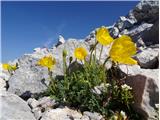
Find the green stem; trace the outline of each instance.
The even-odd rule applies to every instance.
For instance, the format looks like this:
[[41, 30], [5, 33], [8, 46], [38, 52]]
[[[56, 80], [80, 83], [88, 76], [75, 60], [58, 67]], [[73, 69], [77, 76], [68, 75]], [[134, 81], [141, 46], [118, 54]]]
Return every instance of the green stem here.
[[97, 41], [95, 44], [96, 45], [94, 45], [92, 50], [91, 51], [90, 58], [90, 62], [89, 62], [91, 65], [93, 51], [95, 50], [96, 46], [98, 43]]
[[95, 61], [96, 59], [96, 46], [97, 42], [95, 38]]
[[52, 92], [55, 91], [56, 87], [55, 89], [55, 84], [54, 80], [52, 76], [52, 72], [49, 68], [48, 71], [48, 72], [50, 80], [52, 83], [53, 88]]
[[100, 61], [103, 49], [103, 45], [102, 44], [99, 57], [99, 61]]
[[103, 65], [104, 67], [106, 63], [110, 58], [111, 57], [107, 57], [104, 62]]

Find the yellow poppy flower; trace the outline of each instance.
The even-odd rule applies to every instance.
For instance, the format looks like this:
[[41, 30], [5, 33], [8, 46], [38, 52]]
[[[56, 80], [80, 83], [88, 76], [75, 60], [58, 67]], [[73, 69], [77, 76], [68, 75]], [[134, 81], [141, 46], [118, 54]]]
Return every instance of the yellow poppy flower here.
[[82, 47], [78, 47], [80, 48], [76, 48], [74, 52], [74, 56], [78, 59], [80, 60], [84, 60], [85, 58], [88, 54], [86, 49]]
[[2, 66], [4, 70], [10, 70], [14, 71], [18, 68], [17, 67], [16, 65], [11, 65], [6, 63], [5, 62]]
[[96, 34], [96, 38], [99, 43], [105, 46], [111, 44], [112, 41], [113, 43], [113, 38], [111, 37], [107, 28], [103, 27], [102, 27], [98, 29]]
[[9, 70], [11, 67], [9, 64], [5, 63], [3, 64], [2, 65], [3, 69], [5, 70]]
[[46, 67], [47, 67], [50, 71], [56, 63], [55, 57], [54, 59], [50, 54], [50, 56], [46, 56], [40, 59], [37, 64], [41, 66]]
[[113, 44], [109, 53], [110, 56], [113, 61], [123, 64], [127, 64], [132, 65], [137, 64], [137, 61], [132, 58], [131, 57], [136, 54], [136, 47], [134, 43], [133, 43], [131, 38], [129, 36], [123, 35], [119, 38], [115, 39], [115, 40]]

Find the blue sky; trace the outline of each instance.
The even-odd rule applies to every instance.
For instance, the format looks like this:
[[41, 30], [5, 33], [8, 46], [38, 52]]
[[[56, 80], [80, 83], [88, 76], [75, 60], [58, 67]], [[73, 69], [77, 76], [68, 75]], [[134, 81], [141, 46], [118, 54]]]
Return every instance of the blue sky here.
[[6, 62], [10, 60], [15, 60], [13, 59], [18, 58], [25, 53], [32, 53], [33, 49], [37, 47], [41, 47], [46, 46], [50, 47], [52, 44], [56, 43], [59, 34], [63, 35], [65, 39], [72, 38], [82, 39], [86, 37], [92, 30], [103, 25], [108, 26], [112, 25], [118, 18], [119, 16], [126, 15], [130, 9], [134, 8], [138, 1], [127, 1], [119, 2], [121, 1], [91, 2], [61, 2], [50, 1], [46, 2], [45, 1], [33, 2], [24, 2], [2, 2], [1, 7], [1, 23], [2, 55], [2, 62]]

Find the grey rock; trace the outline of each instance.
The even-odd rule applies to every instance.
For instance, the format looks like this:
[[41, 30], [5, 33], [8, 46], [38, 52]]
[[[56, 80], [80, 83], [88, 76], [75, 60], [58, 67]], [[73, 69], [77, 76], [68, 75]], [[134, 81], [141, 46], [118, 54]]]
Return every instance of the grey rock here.
[[52, 99], [49, 97], [42, 97], [44, 98], [40, 98], [38, 101], [38, 106], [42, 107], [40, 108], [45, 108], [46, 111], [47, 109], [48, 108], [53, 108], [56, 104], [57, 106], [57, 102], [53, 99]]
[[117, 22], [116, 21], [115, 27], [117, 27], [120, 31], [124, 31], [122, 30], [132, 27], [134, 25], [135, 21], [131, 19], [126, 18], [125, 16], [121, 16]]
[[38, 105], [38, 101], [34, 98], [29, 98], [27, 101], [28, 104], [31, 108], [32, 109], [37, 107]]
[[148, 46], [156, 44], [159, 44], [159, 26], [158, 28], [159, 24], [159, 21], [156, 21], [153, 26], [149, 29], [145, 30], [142, 34], [142, 38], [146, 45]]
[[113, 27], [110, 32], [112, 37], [115, 38], [117, 38], [119, 34], [119, 29], [117, 27]]
[[102, 115], [101, 115], [98, 113], [94, 112], [94, 113], [87, 111], [83, 112], [84, 117], [85, 116], [87, 116], [91, 119], [89, 120], [104, 120]]
[[121, 32], [121, 34], [124, 34], [132, 36], [138, 36], [136, 35], [142, 34], [140, 33], [147, 29], [152, 29], [150, 28], [154, 25], [153, 24], [147, 23], [141, 23], [140, 25], [136, 25], [129, 29], [126, 29]]
[[75, 110], [70, 109], [67, 107], [63, 108], [58, 108], [46, 111], [42, 116], [41, 120], [74, 120], [72, 119], [76, 120], [80, 120], [82, 118], [82, 114], [78, 112]]
[[83, 47], [87, 49], [88, 51], [89, 49], [89, 47], [86, 42], [82, 41], [79, 41], [75, 39], [70, 39], [68, 40], [64, 43], [65, 44], [60, 45], [55, 49], [53, 50], [52, 54], [55, 58], [56, 60], [56, 64], [52, 72], [53, 72], [53, 76], [62, 76], [63, 74], [63, 64], [62, 53], [64, 49], [67, 51], [67, 56], [66, 60], [67, 58], [67, 63], [68, 63], [67, 65], [69, 66], [69, 59], [72, 55], [73, 59], [73, 61], [75, 60], [74, 53], [75, 48], [78, 47]]
[[133, 13], [138, 22], [144, 21], [150, 23], [154, 23], [157, 19], [158, 21], [159, 11], [159, 1], [157, 0], [143, 0], [133, 9]]
[[0, 78], [0, 91], [6, 91], [6, 81], [4, 79]]
[[135, 58], [136, 58], [138, 62], [142, 69], [143, 68], [153, 69], [158, 67], [158, 61], [159, 63], [158, 59], [159, 49], [157, 48], [158, 49], [153, 48], [155, 49], [150, 48], [146, 48], [148, 49], [145, 49], [141, 52], [137, 54]]
[[49, 78], [47, 69], [36, 66], [32, 67], [30, 67], [26, 65], [25, 67], [21, 67], [17, 70], [16, 71], [11, 77], [8, 82], [9, 83], [9, 87], [8, 91], [9, 91], [20, 96], [25, 99], [27, 99], [33, 95], [34, 96], [35, 96], [42, 93], [47, 89], [47, 85], [49, 84]]
[[140, 69], [140, 67], [135, 65], [136, 66], [128, 66], [128, 70], [124, 67], [127, 67], [123, 65], [121, 66], [120, 67], [121, 71], [126, 74], [128, 73], [129, 77], [128, 75], [126, 79], [126, 84], [132, 87], [133, 89], [134, 97], [135, 101], [134, 105], [134, 109], [142, 115], [143, 115], [144, 119], [149, 120], [156, 120], [155, 116], [157, 116], [157, 112], [155, 110], [155, 104], [159, 103], [159, 79], [158, 77], [159, 69]]
[[31, 110], [25, 101], [24, 102], [21, 98], [14, 94], [12, 94], [8, 92], [1, 92], [0, 95], [0, 102], [1, 100], [0, 108], [2, 109], [0, 119], [3, 120], [36, 120], [31, 112]]
[[49, 97], [42, 97], [44, 98], [39, 98], [41, 99], [37, 100], [33, 98], [29, 98], [27, 101], [28, 104], [31, 108], [34, 115], [37, 120], [42, 117], [43, 113], [49, 110], [54, 108], [57, 103], [54, 99], [52, 99]]
[[61, 35], [59, 35], [58, 41], [56, 45], [55, 46], [57, 47], [62, 44], [65, 43], [65, 40], [63, 36]]
[[32, 109], [32, 113], [33, 113], [35, 118], [37, 119], [35, 120], [39, 120], [42, 116], [43, 114], [40, 108], [37, 107]]

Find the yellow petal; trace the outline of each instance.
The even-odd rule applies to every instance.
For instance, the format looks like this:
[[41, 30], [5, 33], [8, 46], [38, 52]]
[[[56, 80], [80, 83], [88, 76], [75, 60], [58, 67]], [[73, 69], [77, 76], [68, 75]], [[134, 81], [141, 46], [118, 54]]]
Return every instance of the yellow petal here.
[[99, 43], [105, 46], [111, 44], [112, 41], [113, 43], [113, 38], [111, 37], [107, 28], [103, 27], [102, 27], [100, 28], [99, 28], [96, 34], [96, 38]]
[[3, 69], [5, 70], [9, 70], [10, 65], [5, 63], [3, 64], [2, 65]]
[[80, 48], [76, 48], [74, 52], [74, 56], [78, 59], [80, 60], [84, 60], [85, 58], [88, 54], [86, 49], [82, 47], [78, 47]]
[[133, 64], [138, 64], [136, 63], [138, 62], [131, 58], [131, 57], [136, 54], [136, 47], [134, 43], [133, 43], [131, 38], [129, 36], [123, 35], [119, 38], [115, 39], [114, 43], [113, 44], [109, 53], [110, 56], [113, 61], [124, 64], [128, 64], [132, 65]]
[[114, 57], [111, 59], [115, 62], [119, 62], [117, 63], [124, 64], [133, 65], [137, 64], [137, 61], [130, 57], [126, 58], [118, 57]]
[[36, 63], [41, 66], [46, 67], [50, 70], [51, 70], [56, 63], [55, 57], [54, 59], [52, 56], [46, 56], [42, 58]]

